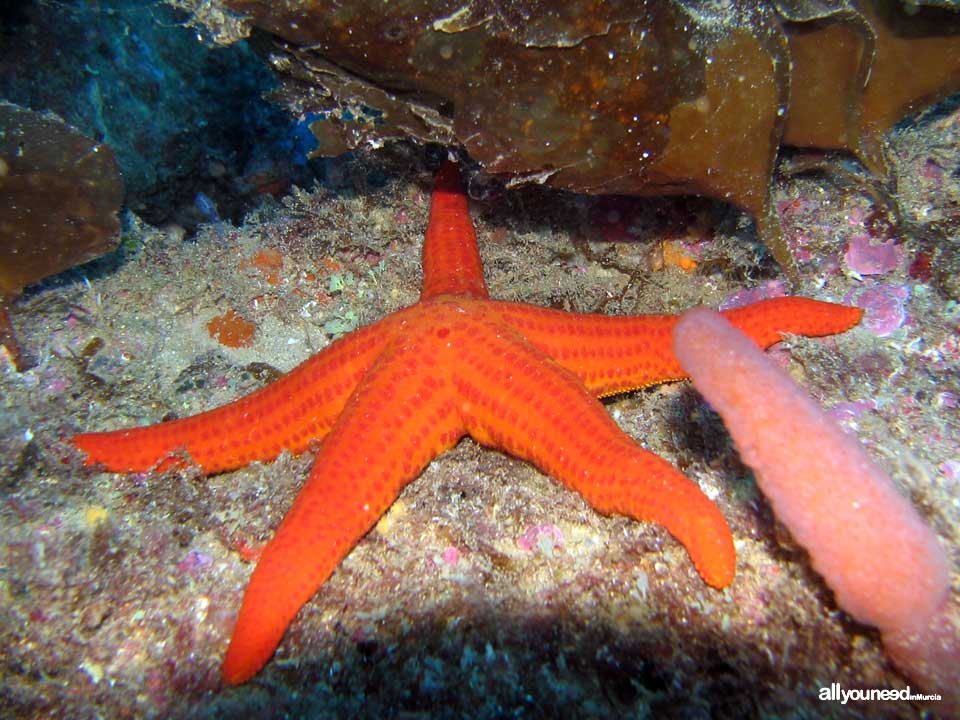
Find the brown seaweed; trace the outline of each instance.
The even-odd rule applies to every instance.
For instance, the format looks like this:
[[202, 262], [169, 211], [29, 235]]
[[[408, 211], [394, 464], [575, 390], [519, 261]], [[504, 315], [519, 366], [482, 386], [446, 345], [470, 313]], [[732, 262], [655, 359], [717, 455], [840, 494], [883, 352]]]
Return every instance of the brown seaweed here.
[[318, 112], [324, 119], [313, 124], [322, 156], [398, 138], [460, 144], [489, 172], [578, 192], [641, 195], [694, 193], [730, 202], [753, 214], [761, 237], [790, 275], [796, 274], [770, 203], [770, 184], [776, 156], [782, 144], [850, 151], [875, 173], [884, 173], [883, 137], [896, 122], [915, 110], [960, 88], [960, 10], [952, 3], [899, 3], [892, 0], [772, 0], [768, 2], [703, 3], [685, 0], [659, 2], [569, 3], [410, 0], [390, 5], [374, 0], [340, 3], [247, 0], [179, 1], [227, 41], [254, 29], [284, 83], [275, 95], [297, 112]]
[[113, 250], [118, 243], [120, 226], [117, 214], [122, 200], [122, 180], [111, 149], [86, 137], [51, 113], [41, 113], [0, 100], [0, 344], [6, 347], [20, 368], [24, 361], [16, 342], [9, 317], [9, 303], [28, 285]]

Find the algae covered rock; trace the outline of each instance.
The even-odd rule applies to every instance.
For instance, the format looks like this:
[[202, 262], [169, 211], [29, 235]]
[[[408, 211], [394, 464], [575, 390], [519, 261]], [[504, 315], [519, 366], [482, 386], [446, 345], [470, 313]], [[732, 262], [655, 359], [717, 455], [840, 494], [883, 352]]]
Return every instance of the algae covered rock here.
[[19, 362], [19, 355], [9, 322], [8, 303], [28, 285], [113, 250], [117, 246], [120, 226], [118, 214], [122, 199], [122, 180], [111, 149], [86, 137], [52, 113], [41, 113], [0, 100], [0, 340]]
[[226, 41], [256, 30], [267, 57], [284, 82], [275, 95], [298, 113], [318, 113], [314, 129], [324, 155], [398, 138], [460, 144], [486, 171], [578, 192], [639, 195], [695, 193], [733, 203], [754, 215], [761, 236], [787, 271], [794, 269], [770, 205], [770, 178], [780, 144], [849, 150], [875, 172], [884, 171], [882, 136], [905, 115], [960, 88], [960, 14], [953, 3], [901, 3], [890, 0], [780, 0], [720, 3], [673, 0], [662, 2], [570, 3], [412, 0], [403, 3], [234, 0], [178, 0]]

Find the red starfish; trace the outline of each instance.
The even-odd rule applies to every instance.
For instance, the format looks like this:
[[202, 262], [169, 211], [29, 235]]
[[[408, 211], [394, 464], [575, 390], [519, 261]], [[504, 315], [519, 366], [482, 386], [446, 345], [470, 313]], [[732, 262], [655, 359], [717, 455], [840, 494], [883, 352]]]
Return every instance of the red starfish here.
[[[250, 580], [224, 664], [224, 678], [231, 684], [246, 682], [268, 661], [293, 618], [413, 478], [435, 457], [468, 434], [481, 443], [523, 458], [578, 492], [597, 510], [661, 524], [684, 545], [704, 581], [720, 589], [732, 581], [736, 563], [731, 531], [715, 505], [685, 476], [621, 432], [596, 397], [685, 377], [670, 348], [674, 316], [615, 317], [567, 313], [524, 304], [489, 300], [476, 240], [455, 164], [446, 162], [437, 175], [423, 254], [423, 284], [420, 301], [337, 341], [275, 383], [233, 403], [193, 417], [130, 430], [77, 435], [72, 442], [87, 455], [86, 462], [119, 472], [136, 472], [182, 464], [184, 453], [207, 474], [274, 459], [284, 450], [300, 454], [323, 438], [308, 480], [266, 548]], [[860, 310], [802, 298], [776, 298], [724, 313], [728, 320], [763, 347], [779, 341], [783, 332], [815, 336], [837, 333], [858, 323]]]

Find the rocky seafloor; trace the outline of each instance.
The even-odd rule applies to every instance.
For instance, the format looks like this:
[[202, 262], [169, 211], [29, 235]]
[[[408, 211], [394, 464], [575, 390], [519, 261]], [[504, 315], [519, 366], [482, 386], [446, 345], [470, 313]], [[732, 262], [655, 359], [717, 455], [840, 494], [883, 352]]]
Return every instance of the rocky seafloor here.
[[[14, 307], [14, 324], [34, 367], [21, 373], [0, 360], [0, 664], [0, 715], [13, 718], [428, 717], [838, 717], [922, 717], [938, 710], [901, 701], [841, 704], [817, 699], [821, 687], [901, 689], [910, 683], [887, 661], [876, 632], [849, 619], [775, 517], [730, 444], [722, 424], [686, 382], [662, 385], [604, 401], [622, 429], [698, 482], [731, 523], [738, 553], [737, 578], [724, 592], [704, 585], [682, 547], [660, 527], [597, 514], [579, 497], [524, 463], [465, 440], [431, 463], [300, 613], [267, 668], [243, 687], [224, 688], [219, 670], [256, 550], [270, 537], [309, 472], [309, 454], [205, 478], [195, 470], [125, 476], [88, 469], [64, 438], [73, 433], [147, 424], [216, 407], [260, 387], [354, 328], [418, 300], [420, 251], [429, 203], [430, 173], [419, 150], [399, 149], [330, 165], [327, 184], [265, 202], [240, 225], [213, 223], [188, 239], [178, 226], [152, 228], [128, 213], [120, 251], [33, 288]], [[867, 308], [865, 322], [841, 336], [822, 339], [789, 338], [770, 352], [868, 448], [939, 535], [952, 556], [956, 593], [960, 523], [960, 111], [931, 112], [890, 139], [898, 223], [875, 186], [799, 155], [785, 161], [774, 192], [780, 216], [804, 275], [797, 293]], [[785, 292], [787, 285], [753, 238], [747, 217], [702, 200], [594, 198], [531, 190], [510, 193], [475, 176], [472, 208], [492, 296], [583, 312], [676, 313], [700, 303], [713, 307]]]

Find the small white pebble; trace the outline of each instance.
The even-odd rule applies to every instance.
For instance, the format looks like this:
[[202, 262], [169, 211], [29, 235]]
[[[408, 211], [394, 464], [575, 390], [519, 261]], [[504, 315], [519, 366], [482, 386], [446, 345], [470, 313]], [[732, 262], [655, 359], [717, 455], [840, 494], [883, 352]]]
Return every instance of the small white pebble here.
[[104, 671], [102, 667], [99, 663], [89, 661], [85, 661], [79, 665], [79, 669], [86, 673], [94, 685], [98, 684], [103, 677]]
[[642, 599], [646, 600], [649, 592], [649, 576], [645, 571], [639, 570], [635, 584], [637, 590], [642, 598]]

